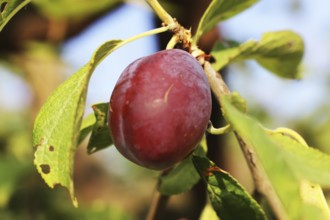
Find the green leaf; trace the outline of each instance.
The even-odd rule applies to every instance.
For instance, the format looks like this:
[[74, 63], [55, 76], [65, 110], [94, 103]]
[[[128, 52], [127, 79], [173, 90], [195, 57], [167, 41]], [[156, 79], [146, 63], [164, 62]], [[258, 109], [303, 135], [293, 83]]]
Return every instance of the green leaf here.
[[234, 106], [240, 111], [242, 112], [246, 112], [247, 111], [246, 100], [239, 95], [240, 94], [236, 92], [232, 92], [231, 96], [230, 97], [230, 103]]
[[[321, 189], [311, 183], [307, 182], [308, 179], [315, 180], [320, 180], [320, 178], [327, 178], [327, 175], [321, 175], [329, 172], [329, 167], [321, 168], [319, 162], [313, 160], [326, 159], [323, 165], [328, 166], [328, 157], [324, 155], [322, 156], [314, 150], [298, 144], [288, 140], [288, 137], [280, 137], [280, 141], [277, 137], [271, 136], [258, 122], [244, 114], [231, 105], [229, 96], [223, 96], [221, 100], [221, 104], [225, 118], [242, 140], [240, 140], [248, 149], [250, 157], [249, 159], [253, 166], [263, 171], [263, 181], [268, 183], [262, 183], [265, 187], [267, 184], [267, 191], [263, 192], [266, 196], [271, 195], [271, 200], [280, 202], [279, 207], [280, 217], [294, 220], [303, 219], [329, 219], [330, 215], [323, 195]], [[314, 170], [317, 174], [313, 175], [308, 172], [302, 176], [304, 168], [308, 169], [319, 168], [323, 171]], [[307, 168], [312, 163], [313, 168]], [[303, 166], [304, 161], [308, 164]], [[274, 191], [274, 195], [269, 194]], [[308, 158], [310, 153], [311, 160]], [[310, 178], [317, 176], [319, 178]]]
[[0, 0], [0, 33], [4, 27], [15, 14], [21, 9], [29, 3], [32, 1], [30, 0]]
[[97, 49], [88, 63], [57, 88], [44, 104], [36, 118], [33, 130], [33, 145], [35, 149], [35, 156], [34, 163], [45, 182], [52, 188], [56, 185], [61, 185], [69, 190], [74, 206], [77, 206], [77, 201], [74, 194], [74, 187], [72, 178], [73, 174], [74, 153], [77, 147], [85, 103], [89, 80], [95, 68], [101, 60], [114, 50], [125, 43], [125, 41], [117, 40], [113, 40], [105, 43]]
[[217, 24], [221, 21], [223, 21], [235, 15], [248, 8], [257, 2], [259, 1], [257, 0], [213, 0], [203, 15], [200, 21], [195, 35], [193, 39], [194, 43], [198, 43], [199, 38], [204, 34], [210, 30]]
[[96, 120], [94, 126], [93, 124], [92, 132], [87, 148], [89, 154], [91, 154], [95, 152], [103, 149], [113, 144], [112, 138], [111, 138], [108, 126], [108, 111], [109, 103], [101, 103], [92, 106], [95, 116]]
[[303, 56], [304, 48], [304, 44], [302, 38], [297, 34], [291, 31], [280, 31], [274, 32], [265, 33], [259, 41], [251, 40], [239, 45], [231, 43], [228, 46], [221, 43], [216, 44], [211, 53], [216, 60], [212, 67], [218, 70], [231, 63], [249, 59], [254, 59], [262, 66], [273, 73], [281, 77], [290, 78], [299, 78], [299, 70], [298, 68]]
[[81, 118], [83, 114], [83, 111], [89, 78], [88, 69], [88, 65], [86, 65], [61, 85], [57, 89], [42, 107], [35, 121], [33, 133], [33, 144], [36, 149], [34, 162], [39, 172], [48, 185], [53, 188], [55, 185], [59, 184], [69, 189], [74, 204], [76, 207], [77, 203], [74, 193], [74, 189], [72, 180], [74, 152], [76, 151], [77, 139], [76, 131], [80, 128]]
[[95, 114], [91, 114], [89, 115], [83, 119], [82, 124], [80, 130], [80, 134], [78, 140], [78, 146], [88, 135], [88, 134], [92, 132], [93, 128], [94, 125], [96, 121]]
[[163, 176], [160, 178], [160, 182], [158, 190], [164, 195], [168, 195], [179, 194], [185, 192], [189, 190], [200, 180], [200, 176], [196, 170], [192, 161], [192, 156], [195, 155], [205, 156], [205, 152], [203, 148], [202, 147], [198, 147], [193, 154], [188, 157], [183, 161], [175, 167], [167, 174]]
[[290, 166], [297, 176], [298, 175], [301, 179], [306, 179], [312, 182], [320, 184], [321, 186], [329, 188], [330, 184], [329, 180], [330, 178], [330, 155], [324, 153], [314, 148], [304, 146], [300, 143], [285, 134], [279, 133], [275, 133], [271, 132], [270, 136], [272, 140], [281, 146], [287, 161]]
[[87, 136], [90, 133], [92, 133], [88, 143], [87, 150], [88, 153], [91, 154], [98, 151], [108, 147], [113, 144], [111, 136], [109, 131], [107, 117], [108, 119], [108, 109], [109, 103], [100, 103], [92, 106], [93, 110], [94, 110], [94, 114], [89, 115], [83, 120], [82, 125], [80, 130], [80, 134], [78, 143], [82, 142]]
[[215, 164], [205, 157], [193, 156], [193, 160], [194, 164], [200, 175], [207, 185], [208, 192], [210, 199], [212, 205], [218, 216], [223, 220], [230, 220], [243, 219], [250, 220], [266, 219], [265, 214], [261, 208], [258, 204], [231, 175], [217, 167]]

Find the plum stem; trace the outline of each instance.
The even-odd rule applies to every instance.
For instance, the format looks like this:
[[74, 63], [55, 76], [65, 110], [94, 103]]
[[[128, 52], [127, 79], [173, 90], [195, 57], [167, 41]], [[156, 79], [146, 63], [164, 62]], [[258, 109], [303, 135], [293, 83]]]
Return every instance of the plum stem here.
[[168, 43], [166, 47], [166, 49], [173, 49], [178, 42], [179, 40], [177, 35], [173, 35], [169, 42]]

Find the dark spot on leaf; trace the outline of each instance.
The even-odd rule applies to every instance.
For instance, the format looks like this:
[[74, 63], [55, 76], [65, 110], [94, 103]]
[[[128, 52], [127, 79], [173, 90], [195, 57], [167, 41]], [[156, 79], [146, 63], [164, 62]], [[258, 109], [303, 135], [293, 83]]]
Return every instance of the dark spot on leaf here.
[[63, 186], [64, 187], [66, 187], [61, 184], [62, 183], [54, 183], [54, 188]]
[[49, 151], [53, 152], [54, 150], [54, 146], [49, 146]]
[[293, 42], [288, 42], [287, 45], [288, 48], [291, 48], [293, 46]]
[[50, 166], [47, 164], [41, 164], [40, 167], [43, 173], [45, 174], [49, 174], [50, 172]]
[[33, 152], [35, 153], [38, 149], [39, 146], [40, 148], [40, 144], [36, 145], [33, 147]]

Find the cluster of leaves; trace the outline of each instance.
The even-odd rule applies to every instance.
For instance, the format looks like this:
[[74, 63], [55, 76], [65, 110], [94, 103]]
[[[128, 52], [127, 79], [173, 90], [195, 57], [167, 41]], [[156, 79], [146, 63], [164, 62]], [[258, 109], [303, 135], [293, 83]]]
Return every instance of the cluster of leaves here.
[[[241, 145], [245, 146], [248, 151], [250, 165], [255, 167], [262, 174], [264, 182], [256, 183], [258, 190], [266, 196], [277, 216], [290, 219], [330, 219], [329, 209], [325, 201], [321, 187], [329, 187], [330, 167], [330, 156], [307, 146], [298, 134], [288, 129], [272, 131], [264, 128], [254, 119], [249, 116], [236, 105], [237, 101], [244, 103], [238, 95], [222, 95], [221, 100], [222, 114], [238, 138]], [[80, 69], [61, 85], [57, 89], [40, 110], [33, 129], [33, 143], [35, 150], [35, 158], [34, 162], [40, 174], [49, 186], [61, 185], [69, 190], [73, 202], [77, 207], [77, 201], [74, 194], [73, 173], [74, 155], [79, 143], [91, 133], [87, 152], [92, 153], [110, 146], [112, 142], [108, 132], [107, 119], [108, 103], [101, 103], [93, 106], [95, 114], [83, 119], [88, 84], [93, 71], [102, 60], [115, 50], [136, 38], [134, 37], [126, 40], [111, 40], [101, 45], [94, 53], [89, 62]], [[260, 206], [233, 177], [218, 167], [204, 155], [208, 148], [203, 140], [200, 147], [189, 157], [160, 179], [159, 191], [165, 195], [177, 194], [190, 190], [201, 178], [207, 186], [210, 202], [217, 216], [223, 219], [266, 219], [266, 215]], [[253, 40], [244, 43], [222, 42], [217, 43], [211, 53], [216, 60], [212, 67], [218, 70], [234, 62], [252, 59], [271, 72], [281, 77], [294, 79], [299, 76], [298, 66], [302, 58], [304, 47], [302, 39], [295, 33], [291, 31], [278, 31], [264, 34], [259, 41]], [[246, 9], [257, 2], [256, 0], [239, 0], [235, 1], [219, 0], [213, 0], [203, 16], [192, 42], [197, 43], [200, 37], [221, 21], [229, 18]], [[22, 1], [16, 5], [1, 12], [2, 18], [0, 25], [4, 25], [10, 15], [29, 1]], [[204, 211], [209, 211], [209, 205]]]

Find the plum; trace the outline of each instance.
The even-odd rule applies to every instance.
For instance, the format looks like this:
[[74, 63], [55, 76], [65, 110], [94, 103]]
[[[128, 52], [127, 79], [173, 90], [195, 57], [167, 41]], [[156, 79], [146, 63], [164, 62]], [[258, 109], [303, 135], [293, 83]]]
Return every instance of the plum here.
[[111, 95], [109, 107], [109, 123], [110, 133], [116, 147], [121, 154], [133, 162], [147, 168], [158, 170], [169, 168], [185, 158], [195, 149], [202, 137], [206, 129], [211, 113], [211, 94], [209, 85], [205, 74], [202, 67], [194, 57], [187, 52], [179, 49], [169, 49], [141, 58], [131, 63], [123, 72], [119, 78]]

